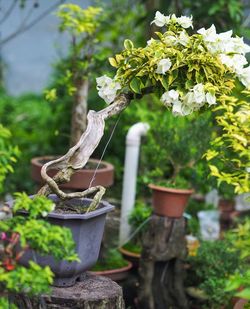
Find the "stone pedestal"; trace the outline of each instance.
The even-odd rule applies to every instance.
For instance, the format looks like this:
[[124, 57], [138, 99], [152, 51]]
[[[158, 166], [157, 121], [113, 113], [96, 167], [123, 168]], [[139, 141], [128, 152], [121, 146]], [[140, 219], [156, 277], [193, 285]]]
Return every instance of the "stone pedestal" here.
[[100, 276], [89, 275], [81, 282], [77, 282], [74, 286], [65, 288], [52, 287], [51, 295], [44, 295], [40, 297], [31, 298], [24, 295], [14, 295], [15, 304], [21, 309], [85, 309], [125, 309], [123, 298], [122, 289], [118, 284], [108, 278]]
[[184, 309], [188, 308], [188, 304], [183, 285], [183, 260], [186, 255], [185, 226], [185, 222], [184, 218], [173, 218], [163, 217], [153, 214], [149, 223], [149, 225], [143, 239], [143, 247], [139, 270], [139, 285], [138, 308], [149, 309], [165, 309], [169, 308], [174, 309]]

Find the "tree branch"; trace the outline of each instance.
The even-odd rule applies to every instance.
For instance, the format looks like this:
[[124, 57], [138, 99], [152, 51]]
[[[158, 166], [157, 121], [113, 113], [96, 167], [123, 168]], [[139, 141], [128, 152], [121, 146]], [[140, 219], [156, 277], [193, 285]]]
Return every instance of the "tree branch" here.
[[[46, 183], [39, 191], [38, 194], [48, 196], [52, 191], [59, 196], [63, 200], [75, 197], [82, 197], [94, 192], [98, 191], [94, 199], [99, 199], [105, 192], [104, 188], [97, 186], [83, 192], [68, 193], [68, 195], [58, 188], [58, 184], [68, 182], [75, 171], [83, 168], [98, 145], [104, 133], [105, 120], [113, 116], [118, 114], [128, 106], [132, 98], [131, 94], [120, 94], [112, 104], [98, 112], [90, 110], [87, 117], [88, 121], [87, 128], [76, 145], [69, 149], [69, 151], [63, 156], [57, 159], [44, 164], [41, 171], [41, 175]], [[52, 167], [60, 170], [53, 179], [47, 174], [47, 170]]]

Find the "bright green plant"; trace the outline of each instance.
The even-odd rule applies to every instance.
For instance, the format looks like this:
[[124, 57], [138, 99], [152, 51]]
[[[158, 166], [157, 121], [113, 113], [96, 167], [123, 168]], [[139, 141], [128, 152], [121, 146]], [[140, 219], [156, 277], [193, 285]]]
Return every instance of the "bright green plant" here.
[[[76, 261], [78, 258], [74, 251], [75, 245], [70, 230], [51, 224], [42, 219], [44, 217], [55, 208], [53, 202], [42, 196], [37, 196], [31, 199], [25, 193], [17, 193], [15, 202], [13, 208], [13, 217], [4, 221], [0, 221], [0, 285], [1, 289], [6, 295], [9, 293], [25, 293], [29, 295], [35, 295], [43, 293], [49, 293], [50, 289], [49, 285], [53, 283], [53, 274], [48, 266], [41, 267], [31, 260], [28, 268], [18, 264], [19, 260], [29, 248], [42, 255], [52, 255], [57, 259], [64, 259], [70, 261]], [[3, 303], [8, 301], [0, 298]], [[21, 213], [25, 210], [25, 214]]]
[[[232, 97], [226, 96], [221, 99], [221, 105], [215, 109], [220, 112], [216, 119], [222, 134], [213, 140], [211, 149], [205, 154], [208, 161], [212, 176], [215, 176], [218, 180], [219, 184], [223, 182], [230, 186], [235, 188], [235, 193], [242, 193], [250, 191], [250, 179], [249, 175], [250, 157], [250, 104], [245, 100], [239, 99]], [[249, 90], [244, 92], [249, 95]]]
[[18, 147], [11, 145], [10, 141], [11, 137], [11, 132], [1, 124], [0, 125], [0, 193], [2, 193], [4, 189], [3, 185], [6, 178], [7, 174], [12, 173], [13, 173], [13, 164], [16, 163], [16, 159], [19, 155], [19, 151]]
[[226, 290], [234, 293], [236, 297], [244, 298], [250, 300], [250, 269], [249, 265], [250, 261], [250, 219], [248, 218], [242, 223], [238, 224], [237, 228], [229, 232], [227, 237], [231, 243], [231, 250], [234, 252], [238, 252], [242, 261], [243, 267], [235, 272], [229, 279], [227, 283]]

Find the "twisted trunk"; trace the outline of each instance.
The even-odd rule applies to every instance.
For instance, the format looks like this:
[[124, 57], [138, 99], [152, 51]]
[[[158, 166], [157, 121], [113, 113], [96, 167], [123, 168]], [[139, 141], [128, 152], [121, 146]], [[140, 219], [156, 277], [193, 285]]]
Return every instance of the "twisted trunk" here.
[[[57, 159], [44, 164], [41, 171], [41, 175], [46, 184], [39, 190], [38, 194], [47, 196], [52, 192], [58, 195], [62, 200], [77, 197], [83, 197], [89, 194], [97, 192], [97, 199], [98, 201], [105, 191], [105, 189], [99, 186], [90, 188], [84, 192], [64, 193], [57, 185], [61, 183], [68, 182], [71, 176], [75, 171], [83, 168], [98, 145], [104, 133], [105, 120], [113, 116], [118, 114], [128, 106], [132, 98], [130, 94], [120, 94], [112, 104], [98, 112], [93, 111], [89, 111], [87, 117], [87, 126], [85, 131], [81, 136], [78, 142], [71, 148], [68, 151], [65, 155]], [[55, 175], [53, 179], [47, 174], [47, 169], [52, 168], [59, 168], [59, 172]]]

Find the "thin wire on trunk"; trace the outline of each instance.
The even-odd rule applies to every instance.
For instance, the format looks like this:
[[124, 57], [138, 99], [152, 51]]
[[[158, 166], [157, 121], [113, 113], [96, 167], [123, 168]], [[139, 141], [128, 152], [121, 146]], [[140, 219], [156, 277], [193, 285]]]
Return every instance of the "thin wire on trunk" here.
[[120, 113], [113, 128], [109, 138], [105, 146], [101, 156], [94, 172], [94, 174], [90, 182], [88, 190], [90, 188], [91, 188], [96, 176], [97, 171], [99, 167], [106, 152], [108, 146], [112, 138], [118, 124], [121, 116], [121, 115]]

